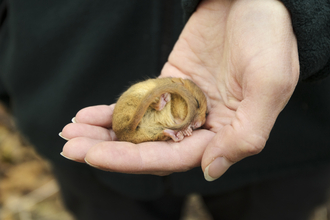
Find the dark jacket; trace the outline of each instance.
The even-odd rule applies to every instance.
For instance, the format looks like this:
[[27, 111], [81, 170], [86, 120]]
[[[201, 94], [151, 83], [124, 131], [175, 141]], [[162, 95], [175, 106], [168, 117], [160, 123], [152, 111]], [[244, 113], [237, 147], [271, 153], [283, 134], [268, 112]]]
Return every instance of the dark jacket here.
[[[279, 117], [264, 150], [258, 155], [247, 158], [231, 167], [218, 181], [206, 182], [200, 168], [182, 173], [176, 173], [166, 177], [147, 175], [132, 175], [104, 172], [85, 165], [66, 160], [59, 155], [65, 142], [58, 137], [58, 133], [81, 108], [93, 105], [114, 103], [119, 94], [123, 92], [131, 82], [158, 75], [183, 26], [183, 16], [187, 19], [195, 9], [199, 1], [193, 0], [182, 0], [184, 11], [181, 10], [180, 2], [172, 0], [155, 1], [145, 0], [92, 0], [51, 0], [45, 1], [33, 0], [27, 1], [5, 0], [6, 4], [2, 11], [0, 33], [0, 96], [10, 105], [19, 128], [42, 155], [50, 161], [57, 170], [70, 170], [74, 173], [89, 172], [95, 177], [89, 181], [100, 181], [116, 191], [133, 197], [144, 198], [156, 198], [168, 190], [178, 194], [197, 192], [205, 194], [217, 193], [236, 188], [258, 180], [272, 177], [296, 170], [319, 166], [330, 162], [330, 103], [330, 78], [313, 83], [300, 83], [288, 105]], [[294, 30], [297, 35], [301, 68], [301, 80], [312, 80], [323, 78], [329, 73], [330, 55], [330, 6], [328, 0], [306, 0], [292, 1], [284, 1], [291, 14]]]

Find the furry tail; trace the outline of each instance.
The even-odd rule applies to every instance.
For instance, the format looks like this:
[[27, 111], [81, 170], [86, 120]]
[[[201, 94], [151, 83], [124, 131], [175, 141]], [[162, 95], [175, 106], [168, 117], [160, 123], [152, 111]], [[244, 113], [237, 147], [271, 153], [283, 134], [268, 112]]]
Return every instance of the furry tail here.
[[187, 128], [193, 120], [197, 112], [196, 110], [197, 102], [189, 90], [186, 89], [183, 85], [176, 83], [171, 83], [169, 84], [164, 84], [157, 87], [151, 92], [146, 96], [141, 101], [138, 107], [137, 106], [137, 110], [133, 116], [130, 123], [129, 122], [130, 128], [128, 129], [134, 130], [136, 129], [147, 109], [150, 105], [155, 99], [157, 97], [167, 92], [173, 94], [173, 93], [177, 94], [183, 98], [186, 102], [188, 107], [187, 115], [182, 123], [181, 123], [170, 128], [173, 130], [181, 130]]

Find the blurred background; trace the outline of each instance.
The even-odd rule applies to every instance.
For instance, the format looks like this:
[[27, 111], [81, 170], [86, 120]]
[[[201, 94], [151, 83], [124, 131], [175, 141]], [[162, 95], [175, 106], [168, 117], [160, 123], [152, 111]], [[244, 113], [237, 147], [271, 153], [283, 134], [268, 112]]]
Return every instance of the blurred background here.
[[[75, 220], [64, 208], [58, 186], [52, 174], [50, 164], [39, 156], [34, 150], [19, 134], [15, 127], [13, 120], [4, 107], [0, 103], [0, 220]], [[210, 220], [212, 219], [205, 209], [199, 195], [192, 194], [188, 197], [183, 212], [182, 220]], [[328, 213], [329, 207], [324, 206], [317, 209], [310, 220], [330, 220]]]
[[38, 155], [28, 143], [22, 139], [15, 127], [12, 119], [4, 107], [0, 104], [0, 220], [73, 220], [72, 216], [63, 208], [58, 186], [52, 175], [50, 165]]

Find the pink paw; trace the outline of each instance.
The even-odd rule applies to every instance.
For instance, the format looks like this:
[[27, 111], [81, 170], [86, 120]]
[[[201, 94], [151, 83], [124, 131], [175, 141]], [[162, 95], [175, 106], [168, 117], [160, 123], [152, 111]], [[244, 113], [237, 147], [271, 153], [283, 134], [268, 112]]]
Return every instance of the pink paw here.
[[186, 136], [181, 132], [183, 131], [176, 131], [168, 129], [165, 129], [163, 132], [165, 136], [166, 136], [170, 137], [173, 141], [178, 142], [182, 140], [184, 140], [182, 139]]
[[170, 130], [171, 129], [166, 129], [163, 131], [164, 135], [170, 137], [173, 141], [178, 142], [184, 139], [184, 137], [191, 136], [193, 131], [193, 130], [190, 126], [185, 129], [180, 131]]
[[153, 104], [152, 106], [155, 110], [160, 111], [162, 110], [171, 99], [171, 97], [170, 93], [166, 93], [162, 94], [159, 98], [159, 101], [158, 102]]
[[188, 127], [184, 130], [182, 130], [183, 135], [186, 136], [191, 136], [192, 135], [192, 131], [193, 131], [190, 125], [189, 127]]

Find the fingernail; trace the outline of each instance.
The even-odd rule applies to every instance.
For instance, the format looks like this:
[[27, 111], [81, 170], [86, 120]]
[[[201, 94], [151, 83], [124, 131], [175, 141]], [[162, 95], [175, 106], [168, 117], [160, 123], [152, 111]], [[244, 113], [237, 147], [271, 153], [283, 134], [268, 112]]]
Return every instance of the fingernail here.
[[65, 138], [62, 134], [62, 133], [61, 131], [58, 135], [65, 140], [68, 141], [70, 139]]
[[114, 172], [110, 169], [106, 169], [102, 167], [92, 164], [85, 159], [84, 159], [86, 164], [88, 164], [88, 165], [97, 169], [109, 172]]
[[71, 123], [77, 123], [75, 119], [75, 117], [73, 117], [71, 121], [73, 122]]
[[99, 169], [102, 169], [100, 167], [92, 164], [85, 159], [85, 163], [92, 167]]
[[69, 160], [75, 161], [75, 159], [70, 158], [64, 155], [62, 151], [60, 154], [60, 155]]
[[84, 163], [84, 160], [77, 159], [71, 158], [67, 156], [64, 155], [62, 151], [60, 154], [60, 155], [69, 160], [81, 163]]
[[205, 179], [208, 181], [213, 181], [217, 179], [225, 173], [232, 164], [226, 158], [222, 157], [219, 157], [215, 159], [206, 167], [204, 174]]

